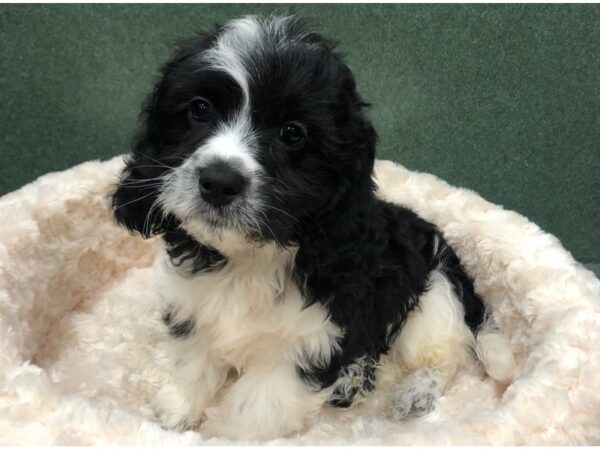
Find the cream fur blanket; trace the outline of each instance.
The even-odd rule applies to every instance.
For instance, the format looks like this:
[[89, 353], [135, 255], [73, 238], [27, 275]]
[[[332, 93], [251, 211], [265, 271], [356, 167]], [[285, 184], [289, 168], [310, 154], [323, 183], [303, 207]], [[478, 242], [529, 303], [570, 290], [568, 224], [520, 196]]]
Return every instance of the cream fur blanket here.
[[[133, 237], [114, 225], [108, 207], [108, 195], [122, 165], [121, 157], [107, 162], [89, 162], [64, 172], [47, 175], [17, 191], [0, 198], [0, 444], [196, 444], [204, 441], [198, 432], [177, 433], [161, 429], [153, 419], [149, 402], [168, 377], [167, 357], [162, 344], [165, 336], [150, 269], [161, 242]], [[274, 443], [355, 444], [600, 444], [600, 281], [574, 260], [555, 237], [545, 233], [522, 216], [485, 201], [473, 192], [452, 187], [431, 175], [414, 173], [390, 162], [377, 163], [377, 178], [386, 199], [405, 204], [439, 226], [456, 250], [510, 341], [520, 364], [517, 379], [505, 389], [497, 386], [476, 367], [459, 373], [434, 412], [428, 416], [395, 424], [371, 412], [367, 405], [348, 411], [325, 408], [316, 425], [300, 435]]]

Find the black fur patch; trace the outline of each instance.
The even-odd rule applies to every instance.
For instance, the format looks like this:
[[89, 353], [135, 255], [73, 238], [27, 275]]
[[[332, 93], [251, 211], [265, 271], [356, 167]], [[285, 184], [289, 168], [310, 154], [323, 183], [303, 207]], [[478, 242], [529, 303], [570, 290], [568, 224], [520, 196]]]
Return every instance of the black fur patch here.
[[162, 318], [165, 325], [167, 325], [170, 336], [176, 338], [181, 338], [181, 339], [189, 337], [193, 332], [196, 325], [194, 319], [189, 319], [181, 321], [174, 320], [174, 316], [173, 311], [169, 309], [164, 313]]
[[[307, 302], [321, 302], [329, 309], [331, 320], [346, 331], [339, 353], [335, 355], [327, 368], [309, 364], [300, 373], [311, 385], [330, 386], [343, 376], [356, 361], [361, 359], [373, 361], [373, 366], [364, 370], [362, 387], [344, 392], [346, 396], [334, 395], [331, 403], [337, 406], [347, 406], [354, 402], [356, 393], [372, 389], [375, 375], [374, 366], [382, 354], [386, 353], [410, 311], [417, 306], [419, 297], [428, 289], [427, 282], [429, 273], [437, 268], [449, 277], [465, 307], [465, 320], [474, 331], [483, 321], [484, 308], [480, 298], [474, 293], [472, 282], [462, 268], [456, 256], [435, 227], [407, 209], [381, 201], [367, 194], [356, 193], [319, 220], [319, 229], [301, 244], [295, 262], [295, 276]], [[355, 201], [362, 198], [364, 203]]]
[[187, 275], [194, 275], [200, 272], [207, 272], [217, 270], [225, 265], [227, 261], [225, 257], [216, 250], [208, 246], [202, 244], [195, 240], [182, 230], [178, 229], [164, 234], [164, 239], [167, 245], [167, 252], [174, 267], [181, 268]]

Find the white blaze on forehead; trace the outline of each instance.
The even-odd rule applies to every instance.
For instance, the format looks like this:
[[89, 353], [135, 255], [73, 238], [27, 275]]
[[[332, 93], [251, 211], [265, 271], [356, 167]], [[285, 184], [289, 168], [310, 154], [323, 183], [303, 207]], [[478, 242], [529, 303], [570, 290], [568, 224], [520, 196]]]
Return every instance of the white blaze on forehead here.
[[206, 52], [204, 56], [209, 65], [213, 68], [224, 72], [231, 76], [239, 85], [243, 91], [244, 101], [243, 109], [247, 109], [249, 105], [249, 82], [250, 74], [254, 68], [253, 60], [257, 55], [253, 55], [267, 39], [277, 46], [285, 46], [288, 40], [301, 39], [306, 36], [306, 32], [290, 37], [286, 32], [293, 24], [295, 19], [291, 16], [274, 16], [264, 19], [251, 15], [242, 18], [230, 21], [224, 25], [223, 30], [219, 35], [213, 47]]
[[202, 147], [200, 162], [203, 164], [215, 159], [229, 161], [236, 159], [244, 164], [246, 170], [253, 172], [260, 172], [260, 167], [254, 156], [253, 147], [254, 141], [251, 122], [249, 82], [256, 70], [255, 61], [258, 53], [265, 40], [269, 40], [278, 45], [284, 45], [286, 38], [285, 30], [289, 27], [294, 19], [289, 16], [274, 16], [263, 20], [251, 15], [228, 22], [218, 36], [214, 46], [205, 53], [204, 57], [209, 66], [214, 69], [225, 73], [234, 79], [242, 90], [243, 100], [242, 106], [233, 117], [229, 118], [209, 141]]
[[261, 169], [254, 157], [252, 149], [253, 139], [250, 120], [250, 102], [249, 83], [250, 75], [248, 65], [252, 63], [252, 53], [264, 38], [265, 29], [259, 19], [254, 16], [247, 16], [242, 18], [228, 22], [219, 35], [214, 46], [205, 53], [205, 58], [210, 67], [225, 73], [235, 80], [242, 90], [243, 100], [242, 106], [238, 112], [218, 129], [214, 137], [210, 138], [202, 148], [200, 155], [200, 163], [204, 164], [216, 160], [241, 162], [246, 170], [250, 172], [256, 172]]
[[249, 94], [248, 71], [246, 65], [249, 60], [251, 50], [257, 46], [260, 41], [263, 32], [261, 24], [257, 18], [253, 16], [248, 16], [243, 18], [231, 21], [226, 24], [222, 33], [218, 36], [216, 44], [206, 52], [205, 57], [210, 66], [215, 69], [220, 70], [228, 74], [238, 83], [242, 90], [244, 98], [243, 110], [247, 110], [249, 106]]

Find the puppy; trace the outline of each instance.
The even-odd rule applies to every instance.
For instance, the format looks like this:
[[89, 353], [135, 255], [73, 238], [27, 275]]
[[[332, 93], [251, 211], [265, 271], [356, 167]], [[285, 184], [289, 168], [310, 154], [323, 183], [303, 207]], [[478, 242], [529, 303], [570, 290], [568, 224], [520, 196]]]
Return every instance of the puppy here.
[[475, 349], [491, 377], [507, 382], [514, 371], [514, 360], [506, 340], [496, 331], [457, 256], [436, 227], [405, 208], [378, 200], [372, 178], [377, 134], [365, 114], [366, 104], [358, 94], [352, 73], [326, 39], [308, 29], [304, 21], [291, 17], [249, 17], [229, 22], [213, 32], [188, 41], [178, 49], [144, 105], [144, 124], [112, 199], [117, 222], [145, 237], [162, 235], [165, 245], [164, 259], [156, 267], [156, 277], [165, 306], [164, 321], [170, 334], [174, 368], [173, 383], [164, 387], [155, 398], [156, 414], [163, 426], [179, 430], [199, 427], [203, 435], [248, 439], [269, 439], [302, 430], [326, 403], [346, 408], [380, 392], [389, 413], [398, 418], [428, 413], [450, 379]]

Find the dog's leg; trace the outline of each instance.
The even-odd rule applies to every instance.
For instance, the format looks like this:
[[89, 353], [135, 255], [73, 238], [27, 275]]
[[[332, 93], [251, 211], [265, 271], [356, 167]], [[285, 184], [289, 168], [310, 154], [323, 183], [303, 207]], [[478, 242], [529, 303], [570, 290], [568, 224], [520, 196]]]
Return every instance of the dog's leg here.
[[226, 367], [217, 363], [205, 346], [196, 338], [183, 342], [176, 340], [170, 343], [175, 362], [173, 378], [173, 382], [164, 386], [154, 399], [154, 411], [163, 427], [181, 431], [197, 427], [203, 412], [225, 381], [227, 374]]
[[262, 364], [247, 368], [244, 374], [225, 395], [221, 404], [206, 411], [207, 420], [199, 427], [203, 437], [215, 436], [247, 440], [261, 440], [284, 436], [302, 429], [309, 419], [317, 414], [331, 393], [330, 389], [319, 391], [312, 391], [300, 377], [294, 364], [289, 361], [282, 361], [277, 364]]
[[[457, 298], [452, 286], [440, 272], [434, 271], [430, 276], [430, 287], [420, 298], [418, 307], [410, 313], [404, 326], [395, 341], [389, 354], [382, 363], [382, 379], [395, 379], [385, 388], [393, 397], [392, 414], [395, 418], [423, 415], [433, 410], [437, 401], [442, 394], [447, 384], [461, 367], [471, 358], [470, 353], [475, 343], [474, 336], [464, 321], [464, 313], [462, 305]], [[390, 372], [395, 373], [392, 378]]]

